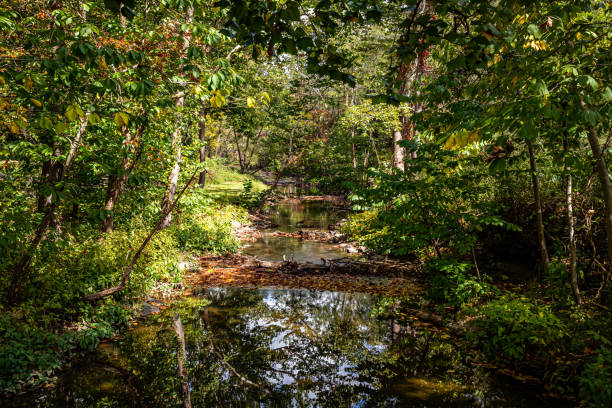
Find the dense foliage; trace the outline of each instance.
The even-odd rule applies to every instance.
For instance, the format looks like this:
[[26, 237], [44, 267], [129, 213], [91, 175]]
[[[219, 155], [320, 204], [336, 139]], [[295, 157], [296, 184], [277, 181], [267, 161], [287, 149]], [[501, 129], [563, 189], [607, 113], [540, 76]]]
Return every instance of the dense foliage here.
[[209, 0], [92, 1], [0, 0], [0, 298], [0, 388], [12, 391], [44, 383], [74, 349], [88, 349], [126, 323], [130, 304], [154, 290], [164, 292], [180, 286], [193, 255], [236, 251], [240, 245], [232, 230], [271, 196], [254, 174], [276, 184], [287, 175], [323, 191], [348, 195], [355, 211], [342, 231], [373, 253], [413, 260], [429, 280], [428, 299], [458, 320], [468, 315], [476, 321], [468, 338], [491, 359], [542, 375], [544, 381], [602, 407], [611, 404], [610, 314], [612, 299], [612, 180], [610, 176], [612, 124], [612, 5], [600, 1], [372, 0], [271, 1]]

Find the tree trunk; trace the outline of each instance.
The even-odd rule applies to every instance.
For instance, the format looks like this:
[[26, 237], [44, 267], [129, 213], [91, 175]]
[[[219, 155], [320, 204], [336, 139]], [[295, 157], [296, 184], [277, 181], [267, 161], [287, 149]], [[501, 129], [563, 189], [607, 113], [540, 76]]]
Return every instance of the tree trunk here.
[[[105, 204], [103, 208], [106, 214], [102, 227], [102, 230], [108, 233], [112, 232], [114, 227], [114, 216], [111, 214], [128, 179], [130, 171], [135, 163], [135, 158], [134, 160], [129, 157], [125, 157], [120, 164], [116, 173], [110, 176], [108, 186]], [[132, 137], [125, 124], [122, 128], [122, 132], [125, 137], [127, 143], [131, 154], [134, 150], [132, 146]], [[135, 136], [134, 141], [138, 140], [138, 130]]]
[[[175, 106], [178, 112], [178, 121], [177, 126], [172, 135], [171, 142], [172, 150], [175, 155], [174, 165], [168, 179], [168, 187], [162, 205], [162, 212], [166, 214], [166, 218], [162, 221], [161, 228], [166, 228], [170, 225], [172, 214], [168, 209], [174, 200], [180, 172], [180, 168], [182, 141], [182, 110], [184, 105], [185, 89], [177, 93]], [[183, 54], [190, 47], [190, 35], [185, 34], [183, 38]], [[192, 24], [194, 8], [190, 7], [187, 12], [186, 25]], [[182, 72], [182, 63], [178, 70]]]
[[[569, 274], [572, 291], [576, 303], [580, 305], [582, 304], [582, 299], [579, 288], [577, 270], [577, 256], [575, 232], [575, 218], [573, 212], [573, 183], [570, 166], [566, 165], [564, 169], [566, 174], [566, 199], [568, 223], [569, 264]], [[567, 131], [564, 140], [564, 151], [566, 155], [569, 153], [569, 143]]]
[[[200, 119], [199, 126], [200, 124], [199, 135], [200, 146], [199, 153], [199, 157], [200, 163], [204, 163], [206, 159], [206, 148], [205, 144], [206, 140], [206, 106], [203, 100], [200, 113]], [[205, 187], [206, 175], [206, 170], [203, 169], [200, 173], [198, 182], [200, 187], [203, 188]]]
[[51, 203], [47, 210], [47, 212], [35, 230], [34, 234], [34, 238], [24, 253], [16, 264], [11, 268], [12, 272], [11, 281], [7, 295], [7, 300], [9, 304], [14, 303], [23, 284], [29, 280], [29, 265], [32, 259], [34, 252], [43, 240], [47, 234], [48, 228], [52, 221], [55, 208], [55, 203]]
[[569, 240], [570, 262], [570, 281], [574, 298], [577, 304], [582, 304], [582, 299], [579, 288], [577, 270], [577, 260], [575, 232], [575, 220], [573, 212], [573, 204], [572, 177], [570, 173], [569, 174], [570, 169], [569, 167], [565, 169], [568, 171], [567, 176], [567, 185], [566, 194], [567, 206], [568, 224]]
[[164, 229], [170, 226], [172, 215], [170, 211], [168, 211], [169, 205], [173, 202], [177, 188], [180, 171], [181, 149], [181, 134], [179, 129], [173, 133], [173, 149], [175, 152], [175, 161], [168, 180], [168, 188], [165, 196], [162, 202], [162, 211], [167, 215], [161, 224], [161, 228]]
[[595, 161], [596, 168], [602, 189], [602, 193], [604, 201], [604, 216], [606, 224], [606, 234], [608, 254], [608, 269], [611, 274], [612, 272], [612, 184], [609, 175], [604, 156], [605, 152], [602, 151], [595, 128], [589, 127], [587, 134], [589, 143], [596, 162]]
[[547, 248], [544, 228], [543, 219], [543, 207], [540, 194], [539, 183], [532, 141], [527, 141], [527, 143], [529, 154], [529, 158], [533, 192], [536, 205], [536, 218], [541, 259], [541, 264], [543, 271], [547, 271], [550, 263]]
[[104, 210], [106, 214], [106, 217], [103, 223], [102, 229], [107, 233], [112, 232], [114, 227], [114, 217], [110, 213], [113, 209], [124, 186], [128, 178], [127, 168], [129, 163], [128, 159], [124, 159], [119, 168], [119, 174], [110, 176], [109, 182]]
[[190, 390], [188, 377], [186, 367], [186, 348], [184, 330], [179, 314], [175, 313], [173, 320], [173, 328], [179, 340], [179, 344], [180, 348], [177, 354], [178, 373], [182, 380], [183, 399], [185, 408], [190, 408], [192, 407], [190, 395]]
[[403, 148], [398, 144], [402, 139], [402, 130], [397, 130], [393, 132], [393, 150], [392, 163], [393, 167], [401, 171], [404, 171], [404, 152]]
[[[44, 180], [38, 194], [37, 203], [37, 211], [46, 214], [51, 209], [53, 197], [51, 191], [60, 180], [63, 172], [64, 164], [56, 159], [62, 154], [59, 145], [55, 140], [50, 145], [52, 152], [52, 158], [44, 162], [42, 168], [42, 176]], [[54, 227], [58, 233], [61, 233], [61, 227], [59, 223], [59, 220], [54, 211], [51, 213], [50, 225]]]
[[[9, 289], [7, 295], [7, 302], [14, 303], [21, 288], [29, 279], [29, 265], [36, 250], [40, 244], [46, 237], [49, 226], [56, 222], [55, 212], [57, 203], [51, 200], [45, 210], [45, 215], [34, 231], [34, 237], [17, 262], [11, 267], [7, 269], [11, 274]], [[68, 154], [63, 164], [58, 164], [56, 172], [53, 172], [53, 185], [60, 181], [65, 174], [67, 174], [70, 169], [86, 128], [89, 114], [84, 118], [75, 137], [71, 142]]]
[[356, 169], [357, 167], [356, 146], [355, 145], [354, 139], [355, 133], [355, 129], [353, 126], [351, 129], [351, 151], [352, 163], [353, 169]]

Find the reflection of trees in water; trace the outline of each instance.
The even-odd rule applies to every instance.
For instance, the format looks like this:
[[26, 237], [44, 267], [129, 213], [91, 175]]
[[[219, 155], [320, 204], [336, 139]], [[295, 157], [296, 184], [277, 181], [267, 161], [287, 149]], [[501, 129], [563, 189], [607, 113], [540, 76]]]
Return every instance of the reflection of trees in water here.
[[318, 228], [327, 228], [328, 225], [336, 223], [342, 217], [343, 212], [334, 209], [333, 203], [324, 201], [306, 201], [290, 200], [274, 205], [272, 209], [272, 217], [274, 222], [279, 225], [279, 229], [283, 230], [295, 227], [298, 222], [302, 222], [308, 226], [315, 226]]
[[[383, 388], [386, 348], [389, 338], [389, 326], [370, 318], [372, 299], [366, 295], [300, 291], [248, 290], [211, 290], [212, 305], [192, 311], [177, 309], [183, 321], [187, 346], [187, 364], [191, 389], [191, 397], [194, 406], [236, 406], [255, 401], [271, 406], [347, 405], [368, 401], [376, 406], [388, 399]], [[133, 331], [121, 343], [121, 355], [130, 359], [121, 362], [137, 375], [137, 387], [155, 407], [181, 404], [181, 388], [176, 365], [177, 342], [171, 326], [171, 317], [165, 316], [167, 322]], [[244, 378], [258, 386], [245, 384]], [[272, 391], [270, 395], [263, 391], [264, 387]]]
[[[250, 291], [215, 291], [213, 303], [208, 312], [208, 328], [203, 331], [213, 335], [216, 348], [238, 372], [253, 381], [274, 391], [272, 396], [263, 395], [253, 388], [245, 389], [240, 382], [228, 377], [227, 373], [219, 372], [220, 377], [228, 378], [223, 396], [232, 396], [234, 402], [263, 398], [272, 405], [284, 406], [304, 403], [311, 406], [317, 401], [339, 402], [345, 404], [369, 399], [364, 393], [376, 394], [380, 381], [370, 374], [365, 380], [355, 367], [371, 356], [375, 346], [382, 349], [386, 338], [385, 327], [374, 322], [369, 316], [370, 300], [367, 296], [332, 293], [319, 293], [303, 291], [286, 291], [281, 293], [272, 290]], [[253, 305], [253, 297], [259, 298]], [[234, 307], [237, 303], [246, 306]]]
[[[430, 331], [418, 330], [404, 323], [378, 320], [370, 316], [378, 300], [364, 294], [265, 289], [253, 290], [223, 288], [210, 290], [206, 296], [213, 301], [210, 305], [198, 298], [187, 298], [172, 307], [172, 312], [150, 317], [149, 323], [129, 332], [119, 345], [109, 351], [104, 362], [87, 362], [62, 379], [55, 390], [45, 391], [45, 398], [23, 406], [109, 406], [130, 407], [144, 404], [150, 407], [182, 406], [185, 393], [177, 365], [181, 350], [173, 324], [173, 315], [177, 312], [183, 322], [186, 344], [186, 365], [193, 407], [223, 407], [255, 405], [265, 407], [310, 406], [442, 406], [467, 407], [486, 400], [486, 406], [530, 406], [523, 400], [512, 400], [521, 394], [510, 389], [501, 394], [494, 392], [498, 388], [482, 370], [466, 366], [451, 340]], [[466, 387], [456, 384], [474, 382], [474, 386]]]

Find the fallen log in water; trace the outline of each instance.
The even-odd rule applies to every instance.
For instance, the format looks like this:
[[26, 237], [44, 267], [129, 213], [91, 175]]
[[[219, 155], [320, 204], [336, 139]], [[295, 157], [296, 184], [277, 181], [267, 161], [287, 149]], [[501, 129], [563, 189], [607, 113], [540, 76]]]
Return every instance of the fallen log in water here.
[[292, 261], [274, 262], [261, 260], [253, 256], [235, 254], [233, 255], [206, 257], [202, 258], [202, 262], [208, 262], [215, 261], [217, 267], [237, 267], [250, 268], [258, 272], [282, 272], [300, 275], [313, 274], [339, 274], [362, 275], [388, 277], [414, 276], [419, 274], [417, 265], [390, 261], [363, 261], [348, 257], [337, 259], [321, 259], [323, 263], [300, 263]]
[[341, 242], [345, 239], [343, 235], [336, 231], [302, 230], [294, 232], [288, 232], [276, 231], [271, 233], [272, 236], [277, 237], [286, 237], [295, 238], [303, 240], [307, 240], [327, 242], [336, 243]]

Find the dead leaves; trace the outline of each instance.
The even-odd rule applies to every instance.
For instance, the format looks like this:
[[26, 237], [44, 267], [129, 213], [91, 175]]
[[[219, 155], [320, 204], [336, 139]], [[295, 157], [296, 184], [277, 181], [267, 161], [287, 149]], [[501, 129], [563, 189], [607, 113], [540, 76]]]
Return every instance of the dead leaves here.
[[188, 278], [191, 287], [244, 287], [248, 288], [267, 287], [301, 288], [320, 291], [335, 291], [368, 293], [377, 295], [394, 296], [400, 297], [422, 293], [422, 290], [414, 280], [402, 277], [386, 278], [375, 278], [337, 273], [313, 274], [296, 273], [268, 270], [264, 270], [247, 265], [238, 264], [234, 265], [228, 264], [227, 259], [220, 257], [211, 257], [202, 261], [202, 267], [199, 272], [192, 274]]

